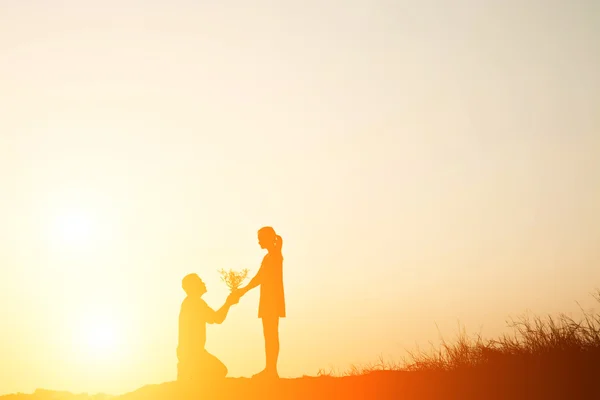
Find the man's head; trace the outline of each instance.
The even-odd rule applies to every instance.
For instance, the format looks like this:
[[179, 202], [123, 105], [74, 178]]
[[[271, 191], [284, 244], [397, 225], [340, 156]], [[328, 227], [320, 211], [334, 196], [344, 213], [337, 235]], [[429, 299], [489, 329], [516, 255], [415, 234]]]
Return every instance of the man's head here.
[[185, 276], [182, 281], [182, 287], [188, 296], [201, 296], [208, 291], [204, 283], [198, 275], [194, 273]]

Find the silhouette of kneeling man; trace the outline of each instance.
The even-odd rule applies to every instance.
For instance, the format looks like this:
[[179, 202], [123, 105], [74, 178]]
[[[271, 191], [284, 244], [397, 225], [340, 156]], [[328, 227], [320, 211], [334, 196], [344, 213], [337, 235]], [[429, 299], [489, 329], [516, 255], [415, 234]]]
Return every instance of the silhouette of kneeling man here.
[[239, 296], [230, 293], [225, 303], [218, 311], [214, 311], [201, 297], [207, 290], [204, 283], [197, 274], [189, 274], [182, 279], [182, 287], [188, 296], [182, 301], [179, 317], [179, 335], [177, 351], [178, 363], [178, 381], [210, 381], [225, 378], [228, 371], [225, 365], [213, 355], [207, 352], [205, 348], [206, 338], [206, 324], [220, 324], [224, 321], [231, 306], [239, 301]]

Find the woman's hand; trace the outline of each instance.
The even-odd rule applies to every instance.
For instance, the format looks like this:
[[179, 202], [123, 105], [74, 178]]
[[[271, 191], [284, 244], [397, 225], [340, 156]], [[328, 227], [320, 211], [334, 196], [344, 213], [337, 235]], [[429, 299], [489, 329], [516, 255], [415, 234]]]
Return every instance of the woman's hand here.
[[234, 293], [238, 293], [237, 294], [239, 297], [240, 298], [246, 294], [248, 290], [247, 287], [245, 287], [237, 289]]

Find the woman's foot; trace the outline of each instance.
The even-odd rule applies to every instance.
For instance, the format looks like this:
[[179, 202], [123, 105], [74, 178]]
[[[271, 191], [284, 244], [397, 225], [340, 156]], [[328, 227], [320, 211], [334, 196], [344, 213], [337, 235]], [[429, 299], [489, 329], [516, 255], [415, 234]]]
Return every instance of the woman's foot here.
[[268, 370], [266, 369], [252, 376], [253, 379], [277, 379], [280, 377], [279, 376], [276, 370]]

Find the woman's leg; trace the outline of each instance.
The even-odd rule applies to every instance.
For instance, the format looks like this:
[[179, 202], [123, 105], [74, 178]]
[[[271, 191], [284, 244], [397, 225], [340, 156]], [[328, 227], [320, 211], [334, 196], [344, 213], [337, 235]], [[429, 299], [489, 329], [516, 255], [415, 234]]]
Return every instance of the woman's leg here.
[[265, 372], [277, 374], [277, 366], [279, 351], [279, 332], [278, 334], [279, 317], [263, 317], [262, 320], [265, 343], [266, 365]]

